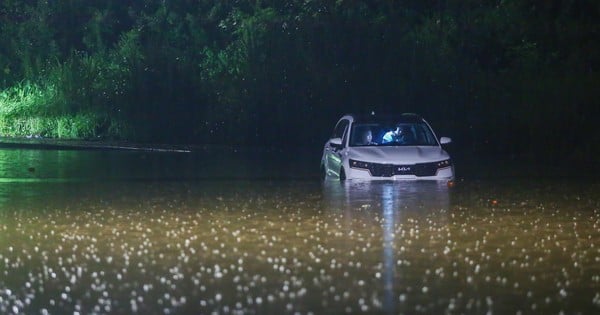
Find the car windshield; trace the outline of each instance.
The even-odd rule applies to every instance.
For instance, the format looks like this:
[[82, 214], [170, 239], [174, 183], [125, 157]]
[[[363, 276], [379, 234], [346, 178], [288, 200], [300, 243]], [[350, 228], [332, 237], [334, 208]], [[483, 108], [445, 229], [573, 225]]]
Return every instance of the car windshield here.
[[414, 123], [400, 123], [396, 124], [374, 123], [353, 123], [350, 135], [350, 146], [436, 146], [438, 144], [431, 130], [428, 125], [422, 122]]

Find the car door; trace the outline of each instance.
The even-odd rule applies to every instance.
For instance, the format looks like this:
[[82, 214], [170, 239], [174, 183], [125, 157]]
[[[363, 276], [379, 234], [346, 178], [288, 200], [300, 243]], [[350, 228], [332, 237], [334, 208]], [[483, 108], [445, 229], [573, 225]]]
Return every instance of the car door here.
[[344, 141], [342, 140], [341, 145], [337, 145], [332, 143], [332, 139], [344, 139], [348, 129], [349, 124], [349, 120], [345, 119], [341, 119], [338, 123], [335, 128], [330, 140], [328, 142], [325, 149], [326, 155], [325, 164], [326, 162], [326, 169], [330, 172], [334, 173], [335, 175], [339, 175], [340, 168], [342, 163], [341, 156], [342, 151], [345, 145]]

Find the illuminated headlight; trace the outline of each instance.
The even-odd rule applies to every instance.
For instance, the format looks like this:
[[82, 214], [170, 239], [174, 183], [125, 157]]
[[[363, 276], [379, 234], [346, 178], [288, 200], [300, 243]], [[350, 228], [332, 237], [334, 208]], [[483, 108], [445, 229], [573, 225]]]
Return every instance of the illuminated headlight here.
[[451, 166], [451, 160], [448, 159], [448, 160], [441, 161], [436, 163], [437, 168], [443, 168]]
[[350, 159], [349, 162], [351, 168], [368, 169], [370, 168], [370, 163], [354, 160]]

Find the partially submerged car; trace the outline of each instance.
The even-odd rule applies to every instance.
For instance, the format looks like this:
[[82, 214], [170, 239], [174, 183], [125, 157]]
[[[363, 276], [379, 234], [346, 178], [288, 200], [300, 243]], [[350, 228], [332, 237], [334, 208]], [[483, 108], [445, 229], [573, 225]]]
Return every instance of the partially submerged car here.
[[450, 156], [442, 146], [451, 142], [451, 138], [445, 137], [437, 138], [429, 124], [421, 117], [415, 114], [406, 113], [401, 115], [380, 117], [373, 115], [344, 115], [335, 126], [332, 136], [325, 144], [321, 160], [321, 171], [324, 178], [344, 180], [349, 179], [423, 180], [441, 180], [452, 181], [454, 177], [454, 169]]

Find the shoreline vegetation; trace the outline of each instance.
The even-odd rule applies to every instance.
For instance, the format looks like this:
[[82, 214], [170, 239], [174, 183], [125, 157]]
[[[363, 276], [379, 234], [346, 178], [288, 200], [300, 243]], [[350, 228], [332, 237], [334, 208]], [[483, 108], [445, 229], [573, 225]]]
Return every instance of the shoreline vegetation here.
[[[62, 65], [50, 68], [50, 75], [33, 80], [23, 80], [0, 91], [0, 136], [7, 137], [33, 137], [67, 139], [82, 139], [87, 140], [100, 137], [109, 139], [128, 138], [133, 138], [125, 129], [128, 123], [120, 115], [115, 115], [101, 106], [93, 104], [102, 102], [97, 95], [87, 95], [92, 91], [85, 91], [85, 86], [81, 86], [81, 78], [69, 78], [75, 70], [66, 68], [72, 68], [76, 65]], [[94, 91], [101, 94], [106, 92]], [[88, 99], [82, 101], [82, 97]]]
[[321, 146], [339, 115], [348, 112], [414, 112], [423, 115], [441, 135], [453, 137], [456, 149], [471, 153], [550, 160], [586, 161], [600, 153], [600, 135], [594, 123], [600, 112], [596, 91], [600, 83], [599, 2], [587, 1], [542, 3], [531, 0], [434, 2], [368, 0], [352, 1], [161, 1], [33, 1], [5, 0], [0, 5], [0, 136], [158, 143], [248, 145], [256, 144]]

